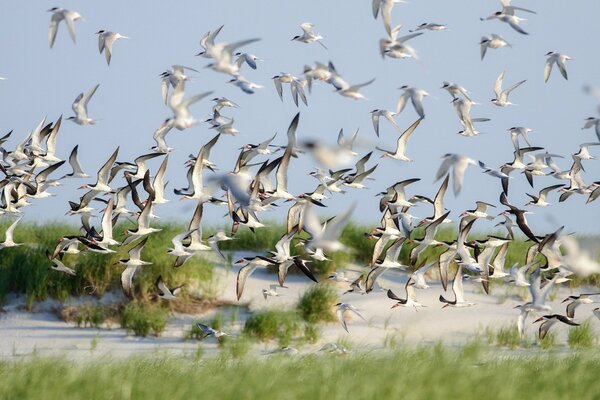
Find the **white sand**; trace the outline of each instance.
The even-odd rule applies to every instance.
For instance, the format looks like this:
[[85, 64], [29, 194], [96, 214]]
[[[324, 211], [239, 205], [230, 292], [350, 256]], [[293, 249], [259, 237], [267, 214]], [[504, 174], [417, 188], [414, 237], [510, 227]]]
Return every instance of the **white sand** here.
[[[515, 323], [519, 312], [514, 306], [523, 302], [518, 296], [515, 288], [495, 285], [490, 296], [484, 294], [479, 284], [465, 282], [465, 296], [468, 301], [477, 302], [475, 306], [467, 308], [443, 308], [437, 297], [444, 292], [439, 283], [430, 282], [431, 288], [417, 291], [418, 300], [428, 307], [417, 310], [401, 307], [389, 309], [394, 304], [381, 289], [365, 295], [351, 293], [343, 296], [341, 301], [349, 303], [358, 308], [368, 321], [354, 318], [348, 323], [350, 333], [346, 333], [339, 323], [321, 325], [321, 336], [319, 344], [302, 346], [301, 352], [315, 351], [325, 343], [343, 341], [352, 344], [354, 349], [382, 349], [385, 341], [413, 345], [428, 345], [441, 341], [446, 344], [461, 344], [479, 335], [483, 336], [486, 326], [495, 329]], [[117, 326], [111, 329], [79, 328], [58, 318], [51, 308], [60, 306], [56, 301], [50, 301], [36, 304], [33, 312], [24, 311], [24, 300], [16, 298], [9, 301], [0, 317], [0, 359], [17, 358], [31, 354], [62, 356], [70, 358], [109, 357], [124, 357], [137, 354], [193, 354], [199, 347], [205, 355], [218, 354], [217, 345], [211, 338], [201, 342], [193, 340], [183, 341], [184, 334], [189, 331], [194, 320], [210, 320], [219, 310], [213, 310], [203, 315], [172, 315], [161, 338], [140, 338], [129, 335]], [[251, 310], [293, 307], [303, 292], [313, 284], [305, 276], [291, 275], [286, 282], [288, 289], [279, 288], [282, 297], [270, 297], [265, 302], [261, 290], [276, 282], [276, 277], [259, 268], [248, 280], [240, 304], [248, 304]], [[238, 267], [234, 267], [230, 270], [216, 269], [219, 298], [235, 302], [235, 283]], [[403, 298], [406, 275], [391, 270], [379, 280], [380, 286], [391, 289]], [[582, 287], [571, 291], [563, 287], [551, 293], [553, 312], [565, 314], [565, 304], [559, 303], [571, 293], [593, 293], [598, 289]], [[596, 305], [581, 305], [576, 311], [576, 322], [591, 318], [592, 327], [600, 332], [600, 323], [590, 312]], [[236, 324], [226, 324], [223, 330], [235, 334], [242, 329], [247, 314], [240, 308]], [[557, 323], [552, 330], [558, 334], [557, 342], [564, 345], [569, 327]], [[530, 316], [526, 323], [527, 334], [531, 341], [537, 331], [539, 324], [531, 325], [535, 318]], [[254, 350], [260, 354], [278, 347], [277, 342], [256, 345]], [[347, 283], [335, 283], [341, 294], [348, 288]], [[103, 302], [115, 301], [118, 296], [104, 296]], [[70, 300], [74, 302], [97, 301], [91, 298]], [[453, 300], [451, 288], [444, 296]]]

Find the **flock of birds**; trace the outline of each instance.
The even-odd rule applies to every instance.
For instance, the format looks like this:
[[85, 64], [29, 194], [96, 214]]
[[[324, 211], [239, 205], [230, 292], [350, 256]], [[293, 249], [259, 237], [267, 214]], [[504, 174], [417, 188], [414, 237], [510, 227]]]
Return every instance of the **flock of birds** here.
[[[224, 110], [240, 107], [233, 101], [207, 92], [186, 97], [185, 89], [194, 68], [175, 65], [160, 75], [163, 100], [173, 114], [154, 131], [155, 146], [131, 162], [118, 161], [118, 146], [97, 172], [96, 181], [79, 187], [87, 191], [76, 201], [69, 201], [68, 214], [81, 217], [81, 234], [61, 237], [55, 248], [46, 252], [54, 270], [75, 276], [76, 271], [62, 263], [63, 255], [83, 252], [114, 253], [116, 246], [129, 246], [129, 257], [119, 262], [125, 266], [121, 278], [123, 292], [129, 299], [135, 299], [135, 271], [149, 263], [141, 256], [149, 235], [159, 230], [150, 226], [160, 206], [168, 202], [164, 181], [171, 150], [165, 139], [172, 129], [183, 131], [199, 124], [190, 107], [208, 96], [213, 104], [210, 118], [205, 120], [217, 134], [186, 160], [188, 187], [173, 190], [174, 194], [197, 204], [188, 229], [172, 239], [173, 267], [178, 268], [197, 253], [212, 252], [225, 264], [218, 243], [232, 239], [242, 224], [253, 231], [265, 227], [258, 215], [274, 207], [291, 204], [285, 221], [286, 231], [272, 251], [241, 259], [235, 287], [238, 300], [242, 297], [246, 281], [257, 268], [276, 267], [279, 282], [262, 291], [265, 299], [279, 295], [276, 288], [284, 286], [289, 269], [295, 266], [312, 281], [319, 282], [309, 265], [311, 260], [324, 261], [335, 251], [352, 251], [338, 240], [356, 205], [352, 205], [323, 223], [315, 211], [349, 190], [361, 190], [378, 165], [370, 162], [374, 151], [395, 161], [411, 161], [407, 154], [408, 141], [425, 117], [424, 99], [429, 93], [419, 88], [404, 86], [395, 110], [374, 109], [371, 113], [375, 134], [379, 136], [381, 123], [387, 121], [398, 133], [397, 148], [389, 150], [378, 147], [361, 156], [354, 149], [358, 132], [351, 136], [340, 131], [336, 147], [315, 140], [297, 140], [300, 112], [291, 120], [285, 145], [275, 145], [276, 134], [260, 143], [243, 145], [230, 172], [220, 172], [209, 156], [222, 135], [235, 135], [234, 118], [223, 115]], [[366, 236], [376, 241], [369, 266], [352, 280], [339, 270], [328, 278], [349, 285], [347, 292], [368, 293], [377, 287], [377, 279], [393, 268], [407, 273], [404, 297], [388, 289], [387, 296], [394, 301], [393, 307], [423, 307], [417, 300], [417, 291], [429, 289], [427, 270], [436, 265], [444, 292], [449, 284], [451, 265], [457, 265], [450, 286], [455, 297], [438, 296], [444, 307], [469, 307], [475, 304], [466, 300], [463, 286], [465, 279], [482, 286], [488, 294], [491, 280], [529, 289], [532, 301], [519, 305], [518, 331], [522, 334], [529, 312], [544, 313], [538, 335], [542, 339], [555, 322], [573, 325], [577, 305], [596, 302], [600, 293], [569, 296], [566, 315], [553, 313], [547, 297], [550, 290], [575, 275], [583, 276], [600, 272], [600, 266], [563, 227], [551, 233], [533, 232], [526, 219], [527, 209], [515, 206], [508, 198], [512, 172], [522, 172], [533, 189], [534, 178], [565, 182], [543, 187], [525, 207], [546, 207], [550, 196], [560, 192], [559, 203], [574, 195], [586, 195], [588, 204], [600, 197], [600, 180], [587, 185], [583, 180], [584, 163], [594, 159], [588, 148], [600, 145], [600, 118], [588, 118], [583, 128], [594, 128], [598, 141], [585, 143], [573, 154], [571, 168], [563, 170], [556, 162], [564, 157], [530, 144], [528, 127], [509, 128], [514, 149], [513, 159], [496, 169], [462, 154], [445, 154], [434, 179], [443, 181], [433, 198], [420, 194], [409, 195], [410, 186], [421, 178], [401, 179], [380, 193], [381, 224]], [[57, 178], [57, 170], [67, 162], [57, 157], [57, 140], [63, 116], [53, 123], [43, 120], [10, 151], [4, 147], [12, 132], [0, 138], [2, 153], [1, 209], [4, 216], [18, 216], [6, 231], [2, 248], [16, 246], [13, 234], [30, 199], [52, 196], [50, 191], [67, 179], [89, 179], [78, 160], [78, 145], [73, 148], [68, 159], [71, 171]], [[506, 208], [498, 216], [490, 211], [497, 206], [480, 201], [459, 216], [457, 239], [446, 243], [435, 238], [439, 227], [452, 222], [443, 202], [451, 179], [455, 196], [462, 190], [464, 172], [470, 166], [479, 166], [492, 183], [499, 182], [499, 203]], [[255, 38], [229, 43], [217, 41], [223, 26], [202, 36], [198, 56], [209, 60], [207, 67], [229, 77], [229, 82], [249, 95], [262, 87], [241, 76], [242, 69], [258, 70], [259, 57], [240, 50], [259, 40]], [[356, 100], [364, 98], [360, 90], [374, 81], [351, 85], [341, 76], [332, 63], [318, 63], [304, 67], [303, 77], [284, 73], [272, 77], [278, 96], [284, 101], [284, 85], [289, 85], [294, 104], [307, 103], [314, 82], [330, 83], [338, 94]], [[429, 31], [443, 31], [446, 25], [425, 22], [399, 38], [400, 25], [392, 28], [391, 13], [398, 0], [372, 0], [374, 18], [381, 17], [388, 37], [379, 42], [381, 56], [398, 59], [418, 57], [415, 50], [407, 42]], [[444, 81], [442, 88], [449, 92], [465, 136], [477, 136], [476, 124], [490, 119], [470, 117], [473, 101], [465, 87]], [[299, 165], [308, 152], [320, 165], [310, 172], [316, 186], [312, 192], [296, 194], [287, 179], [290, 162]], [[205, 207], [226, 206], [232, 232], [220, 231], [210, 237], [203, 237], [201, 220]], [[82, 18], [78, 12], [53, 7], [48, 39], [52, 49], [62, 21], [75, 41], [75, 22]], [[536, 12], [501, 1], [502, 9], [484, 19], [501, 21], [525, 36], [518, 14]], [[466, 239], [479, 219], [493, 220], [500, 215], [506, 235], [477, 240]], [[74, 99], [70, 121], [83, 126], [97, 123], [88, 114], [88, 104], [98, 89], [98, 85]], [[523, 264], [506, 265], [505, 259], [518, 229], [531, 242]], [[495, 98], [490, 102], [499, 107], [510, 107], [509, 97], [525, 80], [505, 87], [503, 71], [494, 84]], [[110, 65], [115, 41], [128, 37], [112, 31], [98, 30], [99, 49]], [[312, 23], [303, 23], [293, 42], [326, 46]], [[549, 51], [543, 74], [547, 82], [555, 64], [566, 80], [568, 56]], [[120, 219], [137, 216], [137, 227], [128, 231], [122, 244], [113, 238], [113, 227]], [[183, 286], [171, 287], [159, 276], [155, 284], [158, 297], [175, 301]], [[350, 313], [365, 319], [354, 305], [342, 302], [335, 305], [342, 326], [347, 332]], [[410, 102], [419, 118], [403, 131], [394, 120]], [[482, 60], [488, 50], [510, 46], [500, 35], [480, 39]], [[410, 208], [419, 203], [431, 205], [432, 216], [420, 219], [410, 214]], [[435, 261], [426, 260], [425, 251], [431, 248], [444, 249]], [[94, 204], [103, 204], [100, 225], [93, 223]], [[220, 337], [226, 333], [199, 324], [204, 333]], [[410, 245], [409, 263], [399, 261], [401, 250]], [[163, 161], [153, 173], [146, 162], [158, 157]], [[600, 308], [593, 313], [600, 318]]]

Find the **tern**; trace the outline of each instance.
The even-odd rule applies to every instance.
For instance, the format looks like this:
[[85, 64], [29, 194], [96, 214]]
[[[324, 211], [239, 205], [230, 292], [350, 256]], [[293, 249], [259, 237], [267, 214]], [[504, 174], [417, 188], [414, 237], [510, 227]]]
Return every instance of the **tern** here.
[[301, 35], [296, 35], [290, 40], [305, 43], [312, 43], [316, 42], [320, 44], [324, 49], [328, 49], [322, 42], [323, 37], [321, 35], [315, 34], [313, 30], [314, 26], [315, 25], [309, 22], [305, 22], [300, 25], [301, 30], [302, 28], [303, 34]]
[[238, 76], [227, 82], [233, 84], [238, 87], [245, 93], [249, 94], [253, 94], [255, 93], [255, 89], [259, 89], [264, 87], [260, 85], [252, 82], [246, 79], [242, 76]]
[[90, 90], [84, 94], [85, 93], [80, 93], [72, 104], [72, 108], [76, 115], [68, 118], [67, 119], [76, 123], [80, 125], [94, 125], [97, 121], [89, 117], [88, 116], [87, 106], [90, 100], [100, 85], [98, 84]]
[[280, 285], [273, 284], [271, 285], [269, 285], [269, 289], [262, 289], [263, 296], [266, 301], [268, 297], [277, 297], [281, 296], [281, 294], [277, 292], [277, 287]]
[[459, 265], [452, 284], [452, 290], [455, 296], [455, 301], [446, 300], [443, 295], [439, 295], [439, 301], [446, 304], [442, 308], [449, 307], [447, 306], [456, 307], [465, 307], [474, 306], [475, 303], [465, 301], [464, 294], [463, 282], [462, 265]]
[[496, 97], [490, 101], [495, 105], [501, 107], [505, 107], [509, 105], [515, 105], [508, 101], [508, 97], [511, 92], [521, 85], [527, 81], [523, 80], [514, 84], [506, 89], [502, 89], [502, 85], [504, 77], [505, 72], [503, 70], [497, 78], [494, 85], [494, 90]]
[[379, 122], [381, 117], [383, 117], [389, 121], [399, 132], [400, 129], [393, 118], [398, 114], [391, 111], [380, 109], [375, 109], [370, 112], [371, 114], [373, 126], [376, 134], [379, 138]]
[[396, 108], [396, 114], [400, 114], [404, 109], [409, 99], [410, 100], [415, 110], [421, 119], [425, 118], [424, 108], [422, 103], [425, 96], [428, 96], [428, 93], [424, 90], [416, 88], [410, 87], [405, 85], [399, 88], [399, 89], [404, 91], [398, 100]]
[[527, 193], [525, 194], [533, 200], [529, 202], [526, 205], [540, 206], [543, 207], [550, 205], [546, 200], [547, 197], [550, 192], [560, 188], [564, 186], [563, 184], [553, 185], [540, 190], [538, 196], [535, 196]]
[[51, 262], [51, 268], [56, 271], [65, 273], [72, 276], [76, 276], [76, 272], [71, 268], [65, 266], [61, 259], [57, 258], [53, 258], [50, 252], [46, 251], [46, 255]]
[[451, 168], [453, 169], [453, 188], [455, 196], [459, 194], [462, 188], [464, 177], [464, 173], [469, 165], [476, 165], [476, 161], [468, 157], [458, 154], [447, 153], [442, 158], [444, 159], [437, 172], [435, 177], [435, 181], [439, 180], [448, 173]]
[[573, 59], [568, 56], [563, 54], [557, 53], [551, 51], [545, 54], [547, 58], [544, 68], [544, 81], [547, 82], [549, 78], [552, 71], [553, 65], [556, 64], [561, 74], [565, 80], [568, 80], [568, 76], [565, 64], [565, 62]]
[[213, 328], [207, 325], [201, 323], [197, 323], [196, 326], [201, 330], [204, 335], [203, 339], [209, 336], [213, 336], [217, 339], [219, 339], [224, 336], [227, 336], [228, 334], [222, 331]]
[[346, 87], [336, 89], [335, 93], [336, 92], [345, 97], [353, 98], [354, 100], [365, 99], [367, 98], [359, 92], [360, 89], [371, 84], [375, 81], [375, 77], [367, 82], [350, 86], [344, 86]]
[[359, 317], [364, 321], [366, 320], [353, 305], [346, 303], [341, 302], [334, 305], [338, 308], [337, 309], [336, 314], [346, 332], [350, 333], [347, 326], [347, 320], [348, 318], [346, 314], [353, 313]]
[[73, 42], [76, 43], [76, 34], [74, 24], [74, 22], [83, 18], [78, 12], [60, 8], [58, 7], [53, 7], [47, 11], [52, 13], [48, 34], [49, 46], [51, 49], [54, 44], [60, 22], [64, 20], [70, 35]]
[[483, 36], [480, 41], [481, 60], [483, 60], [488, 48], [496, 49], [508, 46], [509, 47], [513, 47], [509, 43], [505, 41], [502, 37], [496, 34], [493, 34], [489, 37]]
[[455, 99], [462, 95], [462, 96], [473, 104], [473, 102], [469, 95], [467, 90], [463, 87], [462, 86], [444, 81], [442, 86], [441, 89], [443, 89], [447, 90], [450, 95]]
[[372, 12], [375, 19], [377, 19], [378, 15], [381, 15], [385, 29], [390, 35], [391, 29], [391, 13], [394, 5], [400, 3], [404, 3], [404, 0], [372, 0]]
[[115, 42], [120, 39], [129, 39], [129, 37], [120, 34], [120, 33], [102, 30], [100, 30], [95, 33], [98, 35], [98, 44], [100, 55], [104, 51], [106, 59], [108, 65], [110, 65], [111, 58], [112, 54], [112, 47]]
[[379, 150], [383, 152], [382, 158], [387, 157], [397, 160], [411, 162], [412, 160], [406, 156], [405, 152], [406, 150], [407, 143], [413, 133], [421, 122], [423, 118], [420, 118], [412, 124], [401, 134], [397, 140], [397, 145], [395, 150], [389, 151], [379, 147], [375, 147]]
[[126, 265], [126, 267], [121, 275], [122, 290], [127, 298], [134, 299], [133, 290], [133, 278], [139, 266], [149, 265], [152, 263], [141, 260], [141, 253], [146, 243], [148, 238], [146, 237], [128, 251], [129, 258], [116, 262], [120, 264]]
[[592, 117], [588, 117], [585, 121], [585, 123], [581, 130], [586, 129], [594, 128], [599, 141], [600, 141], [600, 118]]
[[426, 30], [437, 31], [446, 30], [447, 26], [442, 24], [432, 23], [421, 23], [421, 24], [417, 26], [414, 30], [409, 30], [409, 32], [413, 32], [421, 30]]
[[169, 288], [164, 282], [160, 274], [155, 283], [155, 287], [157, 288], [158, 292], [158, 297], [167, 300], [174, 300], [178, 299], [177, 295], [181, 290], [184, 285], [180, 285], [172, 288]]
[[6, 230], [5, 237], [5, 241], [0, 243], [0, 249], [11, 247], [14, 247], [22, 245], [22, 243], [18, 243], [14, 242], [14, 239], [13, 234], [16, 226], [20, 221], [23, 217], [23, 216], [18, 217]]

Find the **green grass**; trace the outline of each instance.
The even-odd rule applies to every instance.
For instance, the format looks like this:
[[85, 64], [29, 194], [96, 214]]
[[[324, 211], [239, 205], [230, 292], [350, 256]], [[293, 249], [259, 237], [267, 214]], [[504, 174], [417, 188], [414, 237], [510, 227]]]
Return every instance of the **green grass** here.
[[[521, 357], [501, 357], [483, 352], [480, 344], [472, 343], [465, 349], [449, 350], [440, 345], [429, 347], [344, 356], [334, 355], [287, 357], [246, 357], [236, 361], [231, 358], [204, 359], [201, 354], [187, 357], [159, 358], [154, 357], [136, 358], [116, 362], [100, 361], [74, 363], [60, 360], [32, 358], [28, 361], [0, 363], [0, 398], [5, 399], [144, 399], [148, 398], [189, 399], [204, 395], [219, 399], [298, 398], [339, 400], [352, 398], [429, 399], [444, 398], [479, 399], [485, 398], [510, 399], [593, 398], [600, 390], [600, 383], [596, 372], [600, 367], [600, 359], [596, 353], [578, 354], [562, 357], [548, 355]], [[243, 354], [244, 343], [235, 343], [240, 349], [227, 348], [228, 355]]]
[[[15, 229], [15, 240], [26, 245], [1, 250], [0, 265], [0, 305], [8, 293], [25, 294], [29, 308], [34, 302], [52, 298], [63, 300], [70, 296], [76, 296], [92, 292], [98, 296], [109, 290], [118, 290], [120, 286], [120, 275], [124, 267], [113, 263], [126, 256], [130, 246], [119, 248], [116, 254], [106, 255], [89, 252], [76, 255], [65, 255], [64, 261], [66, 265], [75, 269], [78, 275], [73, 277], [51, 270], [49, 261], [45, 256], [45, 251], [53, 249], [60, 237], [79, 233], [74, 226], [63, 223], [22, 223]], [[172, 237], [186, 229], [185, 225], [178, 223], [157, 222], [153, 225], [163, 230], [150, 236], [142, 255], [145, 260], [152, 262], [151, 266], [141, 268], [134, 279], [136, 297], [147, 302], [155, 292], [154, 282], [159, 274], [170, 286], [185, 282], [188, 286], [199, 288], [208, 296], [214, 294], [211, 289], [212, 263], [200, 254], [195, 256], [180, 268], [172, 268], [174, 258], [166, 253]], [[340, 239], [351, 250], [329, 254], [330, 261], [310, 263], [310, 267], [318, 274], [325, 275], [334, 270], [346, 267], [350, 264], [369, 265], [375, 240], [369, 240], [365, 236], [376, 224], [369, 226], [350, 223], [345, 228]], [[254, 233], [244, 228], [240, 229], [234, 240], [221, 243], [222, 250], [240, 250], [262, 252], [272, 249], [286, 229], [283, 225], [272, 223], [267, 227], [259, 229]], [[509, 247], [507, 258], [507, 269], [515, 262], [524, 263], [526, 250], [531, 244], [517, 238]], [[455, 228], [445, 227], [438, 231], [436, 239], [446, 241], [456, 240]], [[443, 249], [429, 248], [422, 253], [419, 261], [434, 261]], [[593, 275], [583, 279], [575, 279], [569, 284], [576, 285], [586, 282], [600, 287], [600, 275]], [[116, 239], [122, 241], [124, 229], [133, 226], [129, 221], [117, 225], [114, 230]], [[415, 245], [404, 245], [399, 260], [408, 266], [410, 249]], [[292, 243], [292, 254], [301, 254], [303, 248], [296, 246], [296, 238]], [[412, 238], [422, 238], [424, 229], [420, 228], [414, 231]], [[486, 234], [474, 232], [468, 239], [485, 238]], [[214, 232], [215, 228], [206, 228], [206, 236]], [[9, 222], [5, 220], [0, 225], [1, 231]], [[299, 273], [293, 267], [289, 273]]]
[[246, 321], [244, 326], [243, 333], [249, 337], [255, 339], [262, 341], [267, 341], [277, 339], [282, 346], [288, 346], [302, 331], [302, 321], [298, 314], [292, 310], [279, 310], [274, 309], [268, 310], [258, 311], [250, 315]]
[[[73, 277], [50, 269], [51, 264], [44, 254], [46, 250], [53, 251], [60, 236], [79, 233], [72, 226], [65, 224], [47, 223], [42, 225], [32, 224], [20, 224], [15, 231], [15, 240], [26, 245], [0, 250], [0, 304], [8, 293], [25, 294], [29, 308], [36, 301], [40, 301], [50, 298], [65, 299], [70, 295], [76, 296], [92, 292], [96, 295], [100, 295], [109, 290], [120, 290], [120, 275], [125, 266], [113, 264], [120, 259], [127, 258], [127, 252], [132, 245], [120, 248], [117, 253], [107, 255], [90, 252], [64, 256], [63, 262], [76, 271], [77, 275]], [[151, 235], [142, 253], [143, 259], [153, 264], [139, 269], [134, 279], [136, 297], [147, 302], [155, 293], [154, 282], [160, 274], [170, 286], [185, 282], [189, 286], [199, 286], [211, 280], [213, 264], [200, 254], [193, 257], [178, 269], [173, 268], [174, 257], [167, 254], [171, 238], [187, 228], [182, 225], [164, 223], [155, 225], [163, 230]], [[131, 224], [122, 223], [115, 226], [115, 238], [122, 241], [124, 229]], [[0, 224], [0, 230], [7, 223]]]
[[160, 336], [164, 330], [168, 317], [168, 313], [165, 309], [158, 307], [141, 306], [138, 302], [131, 302], [125, 306], [121, 314], [121, 327], [126, 329], [128, 332], [132, 332], [137, 336], [147, 337], [151, 333], [155, 336]]
[[596, 344], [596, 337], [594, 333], [593, 329], [589, 320], [586, 320], [578, 326], [569, 329], [568, 338], [568, 342], [569, 346], [573, 348], [584, 349], [588, 349], [593, 348]]
[[300, 317], [309, 323], [314, 324], [320, 322], [327, 322], [334, 321], [336, 318], [332, 308], [338, 301], [338, 294], [331, 286], [326, 283], [322, 283], [314, 286], [305, 291], [299, 300], [297, 306]]
[[518, 347], [521, 343], [521, 339], [517, 327], [513, 324], [509, 324], [511, 325], [504, 326], [495, 331], [491, 329], [487, 329], [486, 332], [488, 343], [494, 345], [501, 347], [506, 347], [510, 349], [514, 349]]

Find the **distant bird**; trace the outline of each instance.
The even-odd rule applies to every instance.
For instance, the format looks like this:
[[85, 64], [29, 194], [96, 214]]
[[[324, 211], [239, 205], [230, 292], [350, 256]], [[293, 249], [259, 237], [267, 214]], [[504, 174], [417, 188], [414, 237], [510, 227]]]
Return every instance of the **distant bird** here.
[[48, 251], [46, 251], [46, 255], [51, 262], [51, 268], [56, 271], [65, 273], [72, 276], [76, 276], [76, 271], [71, 268], [65, 266], [62, 261], [58, 258], [53, 258], [51, 253]]
[[514, 104], [508, 101], [508, 97], [511, 92], [521, 85], [527, 81], [523, 80], [514, 84], [506, 89], [502, 89], [502, 85], [504, 76], [504, 72], [503, 70], [495, 81], [494, 90], [496, 97], [490, 101], [496, 106], [505, 107], [509, 105], [513, 105]]
[[209, 336], [213, 336], [217, 339], [219, 339], [224, 336], [227, 336], [228, 334], [222, 331], [213, 328], [207, 325], [201, 323], [197, 323], [196, 326], [201, 330], [204, 335], [203, 339]]
[[539, 328], [539, 332], [538, 336], [540, 340], [543, 340], [546, 336], [550, 328], [557, 322], [561, 322], [568, 325], [575, 326], [579, 326], [580, 324], [574, 322], [569, 318], [565, 316], [556, 314], [550, 315], [545, 315], [535, 320], [534, 323], [538, 322], [543, 321]]
[[585, 120], [585, 123], [581, 130], [588, 129], [593, 127], [598, 138], [598, 141], [600, 141], [600, 118], [592, 117], [590, 117]]
[[160, 274], [155, 283], [155, 286], [159, 292], [158, 295], [161, 298], [167, 300], [173, 300], [178, 299], [177, 295], [181, 290], [184, 285], [180, 285], [172, 288], [167, 287], [162, 278]]
[[59, 23], [64, 20], [70, 35], [73, 42], [76, 43], [76, 34], [74, 24], [74, 22], [83, 18], [78, 12], [60, 8], [58, 7], [53, 7], [47, 11], [52, 13], [48, 34], [49, 46], [51, 49], [54, 44], [56, 37], [58, 29]]
[[395, 308], [400, 306], [403, 307], [414, 307], [416, 311], [417, 307], [425, 307], [421, 304], [417, 300], [416, 292], [413, 281], [412, 283], [410, 278], [405, 285], [406, 297], [403, 299], [394, 294], [392, 290], [387, 290], [387, 297], [397, 302], [390, 308]]
[[354, 100], [365, 99], [365, 96], [359, 92], [360, 89], [371, 84], [375, 81], [375, 77], [367, 82], [350, 86], [345, 86], [336, 90], [336, 92], [345, 97], [352, 98]]
[[4, 242], [0, 242], [0, 249], [11, 247], [14, 247], [22, 245], [22, 243], [16, 243], [13, 236], [16, 226], [20, 221], [23, 217], [22, 216], [18, 218], [6, 229], [5, 238]]
[[94, 125], [97, 121], [89, 117], [87, 107], [90, 100], [95, 93], [99, 86], [99, 83], [97, 85], [84, 94], [85, 93], [80, 93], [72, 104], [72, 108], [76, 115], [68, 118], [67, 119], [76, 123], [79, 125]]
[[588, 294], [572, 295], [563, 300], [562, 303], [569, 301], [569, 303], [566, 308], [567, 317], [571, 319], [575, 317], [575, 312], [576, 308], [582, 304], [589, 304], [596, 303], [600, 301], [600, 297], [595, 300], [591, 297], [596, 296], [600, 296], [600, 294], [600, 293], [590, 293]]
[[462, 188], [464, 177], [464, 173], [469, 165], [476, 165], [476, 161], [468, 157], [457, 154], [447, 153], [442, 158], [444, 159], [437, 172], [435, 177], [435, 181], [439, 180], [448, 173], [450, 169], [453, 169], [453, 188], [455, 196], [459, 194]]
[[504, 47], [513, 47], [509, 43], [504, 40], [501, 36], [493, 33], [490, 37], [483, 36], [480, 41], [481, 60], [483, 60], [486, 54], [488, 48], [492, 49], [496, 49]]
[[125, 296], [131, 299], [134, 299], [133, 286], [133, 278], [137, 270], [141, 266], [149, 265], [152, 263], [141, 260], [141, 253], [146, 243], [148, 238], [146, 237], [129, 250], [129, 258], [116, 262], [127, 266], [126, 267], [121, 275], [122, 288]]
[[553, 185], [540, 190], [538, 196], [536, 196], [526, 193], [532, 200], [525, 205], [528, 205], [540, 206], [544, 207], [550, 205], [546, 200], [547, 197], [550, 192], [560, 188], [565, 185], [560, 184], [558, 185]]
[[383, 117], [388, 120], [390, 124], [398, 130], [400, 130], [394, 119], [397, 114], [391, 111], [379, 109], [375, 109], [370, 112], [371, 114], [373, 126], [376, 134], [379, 138], [379, 130], [380, 118]]
[[557, 53], [551, 51], [546, 54], [547, 58], [544, 69], [544, 81], [547, 82], [549, 78], [552, 71], [553, 65], [556, 64], [561, 74], [565, 80], [568, 80], [567, 70], [566, 69], [565, 62], [572, 59], [568, 56], [563, 54]]
[[453, 281], [452, 287], [455, 297], [455, 301], [446, 300], [442, 294], [439, 297], [440, 302], [445, 303], [443, 307], [444, 308], [449, 306], [454, 307], [467, 307], [475, 305], [475, 303], [466, 301], [464, 297], [463, 278], [462, 269], [462, 265], [459, 265]]
[[278, 289], [279, 285], [273, 284], [271, 285], [269, 285], [269, 289], [263, 289], [262, 291], [264, 299], [267, 300], [268, 297], [276, 297], [281, 296], [281, 294], [277, 292], [277, 287]]
[[344, 303], [340, 302], [335, 305], [337, 309], [336, 313], [344, 329], [349, 333], [347, 325], [347, 318], [346, 313], [353, 313], [359, 317], [364, 321], [366, 321], [365, 319], [352, 304]]
[[95, 33], [98, 35], [98, 43], [100, 55], [104, 51], [106, 59], [108, 65], [110, 65], [111, 58], [112, 54], [112, 47], [115, 41], [122, 39], [129, 39], [129, 37], [121, 35], [120, 33], [102, 30], [100, 30]]
[[300, 25], [301, 30], [302, 28], [303, 34], [301, 35], [296, 35], [290, 40], [305, 43], [312, 43], [316, 42], [320, 44], [323, 48], [328, 49], [322, 42], [323, 37], [313, 32], [314, 24], [309, 22], [305, 22]]
[[416, 88], [410, 87], [405, 85], [399, 88], [399, 89], [404, 91], [398, 100], [396, 108], [396, 114], [400, 114], [404, 109], [409, 99], [410, 100], [415, 110], [421, 119], [425, 119], [425, 114], [423, 106], [423, 100], [425, 96], [428, 96], [428, 93], [424, 90]]
[[409, 30], [409, 32], [413, 32], [421, 30], [426, 30], [437, 31], [446, 30], [447, 26], [445, 25], [433, 23], [421, 23], [421, 24], [417, 26], [414, 30]]
[[397, 144], [396, 149], [389, 151], [379, 147], [375, 147], [379, 150], [383, 152], [382, 158], [386, 157], [402, 161], [406, 161], [408, 162], [413, 161], [405, 155], [407, 143], [410, 137], [416, 129], [422, 120], [423, 119], [419, 119], [412, 124], [401, 134], [397, 140]]

